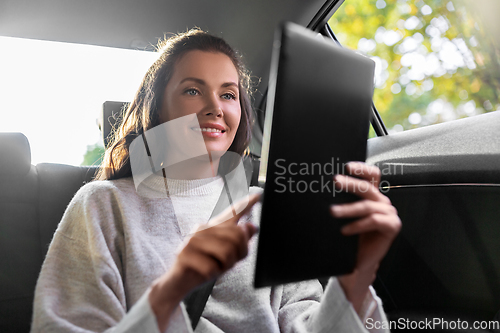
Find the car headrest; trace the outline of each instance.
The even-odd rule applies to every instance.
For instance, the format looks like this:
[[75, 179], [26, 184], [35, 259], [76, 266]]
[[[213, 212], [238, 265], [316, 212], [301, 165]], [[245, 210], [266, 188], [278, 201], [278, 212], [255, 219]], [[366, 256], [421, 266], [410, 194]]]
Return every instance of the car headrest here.
[[122, 113], [122, 109], [123, 109], [129, 104], [125, 102], [107, 101], [103, 103], [101, 118], [99, 121], [99, 125], [102, 135], [104, 147], [107, 147], [110, 139], [110, 135], [118, 120]]
[[22, 176], [27, 174], [31, 167], [31, 154], [29, 142], [25, 135], [21, 133], [0, 133], [0, 177], [7, 176]]

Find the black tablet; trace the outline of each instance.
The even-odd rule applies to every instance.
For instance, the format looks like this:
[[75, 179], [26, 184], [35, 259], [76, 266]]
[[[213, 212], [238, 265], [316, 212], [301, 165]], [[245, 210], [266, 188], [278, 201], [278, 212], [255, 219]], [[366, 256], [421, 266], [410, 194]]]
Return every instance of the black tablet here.
[[345, 237], [340, 232], [340, 227], [351, 221], [334, 219], [329, 212], [329, 205], [357, 200], [356, 196], [336, 190], [333, 183], [333, 174], [343, 173], [347, 161], [364, 161], [372, 103], [375, 62], [364, 56], [343, 48], [322, 36], [293, 23], [284, 23], [277, 31], [274, 45], [265, 122], [259, 181], [264, 184], [264, 191], [260, 227], [256, 268], [254, 282], [256, 288], [315, 278], [339, 275], [351, 272], [354, 268], [357, 251], [357, 236]]

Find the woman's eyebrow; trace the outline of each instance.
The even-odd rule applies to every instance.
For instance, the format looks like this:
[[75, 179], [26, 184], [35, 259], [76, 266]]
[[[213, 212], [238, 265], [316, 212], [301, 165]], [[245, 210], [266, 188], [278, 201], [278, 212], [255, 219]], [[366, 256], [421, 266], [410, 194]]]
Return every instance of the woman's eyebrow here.
[[205, 81], [201, 79], [192, 77], [188, 77], [181, 80], [180, 84], [181, 84], [186, 81], [194, 81], [202, 85], [206, 85]]
[[234, 86], [238, 87], [238, 84], [234, 82], [227, 82], [223, 84], [222, 83], [221, 87], [225, 87]]
[[[186, 81], [193, 81], [197, 83], [202, 85], [206, 85], [206, 82], [203, 80], [198, 78], [192, 77], [187, 77], [180, 81], [179, 85], [180, 84], [184, 83]], [[238, 87], [238, 85], [236, 82], [231, 81], [229, 82], [225, 82], [220, 86], [224, 88], [232, 86]]]

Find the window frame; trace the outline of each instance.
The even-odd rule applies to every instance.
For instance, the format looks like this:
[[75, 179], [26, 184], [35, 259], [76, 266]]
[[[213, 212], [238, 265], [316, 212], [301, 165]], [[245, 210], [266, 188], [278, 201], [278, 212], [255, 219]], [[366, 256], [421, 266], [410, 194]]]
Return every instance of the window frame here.
[[[386, 127], [372, 99], [372, 107], [371, 124], [377, 136], [384, 136], [389, 135]], [[331, 39], [335, 42], [341, 47], [343, 47], [336, 37], [333, 31], [328, 23], [325, 23], [324, 27], [321, 29], [320, 33], [326, 37]]]

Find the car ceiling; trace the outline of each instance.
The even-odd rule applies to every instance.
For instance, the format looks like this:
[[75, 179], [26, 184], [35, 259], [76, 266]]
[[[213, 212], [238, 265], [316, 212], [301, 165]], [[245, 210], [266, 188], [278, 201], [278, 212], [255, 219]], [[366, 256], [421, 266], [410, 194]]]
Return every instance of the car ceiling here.
[[305, 26], [309, 24], [315, 15], [324, 5], [333, 2], [325, 0], [259, 0], [255, 1], [199, 0], [58, 0], [2, 0], [0, 4], [0, 35], [5, 36], [86, 44], [131, 49], [143, 49], [156, 43], [166, 33], [180, 32], [196, 26], [222, 37], [243, 54], [246, 63], [254, 75], [266, 82], [269, 68], [274, 28], [282, 21], [289, 20]]

